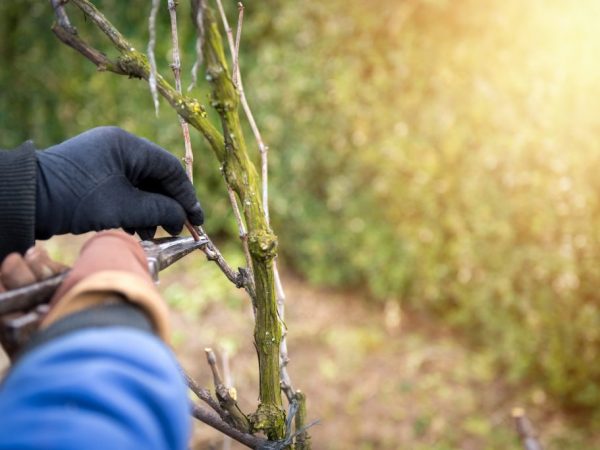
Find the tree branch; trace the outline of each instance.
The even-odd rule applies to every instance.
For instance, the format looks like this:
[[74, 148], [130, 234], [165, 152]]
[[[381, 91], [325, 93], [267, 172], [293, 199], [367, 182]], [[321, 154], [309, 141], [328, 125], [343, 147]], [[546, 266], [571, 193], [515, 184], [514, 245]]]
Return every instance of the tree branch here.
[[239, 237], [242, 242], [243, 250], [246, 261], [247, 267], [250, 273], [250, 280], [252, 280], [252, 262], [248, 244], [248, 234], [246, 230], [236, 197], [235, 198], [235, 193], [232, 188], [228, 184], [227, 188], [230, 201], [238, 227]]
[[209, 390], [198, 385], [195, 380], [190, 377], [187, 372], [182, 369], [181, 370], [186, 380], [187, 384], [190, 389], [199, 399], [203, 401], [213, 409], [223, 420], [228, 421], [229, 416], [227, 412], [221, 408], [217, 401], [212, 397]]
[[283, 326], [282, 337], [279, 354], [280, 376], [281, 389], [282, 389], [290, 403], [294, 400], [294, 392], [290, 378], [287, 370], [287, 366], [290, 360], [288, 355], [287, 346], [287, 328], [285, 325], [285, 295], [276, 263], [274, 265], [275, 283], [277, 303], [278, 316]]
[[213, 350], [208, 347], [205, 351], [208, 362], [212, 372], [216, 395], [221, 407], [228, 412], [232, 420], [232, 425], [237, 429], [244, 432], [250, 432], [251, 426], [247, 416], [241, 410], [237, 402], [235, 391], [224, 384], [221, 378], [216, 362], [216, 356]]
[[135, 50], [131, 45], [122, 35], [93, 4], [86, 0], [71, 0], [71, 2], [76, 4], [86, 16], [86, 18], [92, 21], [111, 41], [117, 49], [123, 52]]
[[259, 450], [266, 447], [268, 445], [269, 441], [251, 434], [240, 431], [230, 425], [215, 414], [200, 407], [200, 406], [193, 404], [191, 412], [193, 417], [210, 426], [250, 448]]
[[58, 22], [52, 26], [52, 30], [59, 40], [77, 51], [96, 65], [99, 71], [110, 71], [122, 75], [127, 75], [118, 65], [118, 64], [112, 61], [102, 52], [95, 49], [79, 38], [77, 31], [74, 27], [65, 27]]
[[531, 422], [527, 417], [524, 408], [513, 408], [512, 414], [517, 432], [522, 442], [524, 450], [543, 450], [543, 448], [539, 442], [537, 436], [537, 434]]
[[[230, 364], [229, 354], [227, 350], [222, 347], [220, 352], [221, 356], [223, 370], [224, 384], [229, 388], [233, 388], [233, 379]], [[222, 450], [230, 450], [231, 448], [232, 439], [228, 436], [224, 436], [222, 446]]]
[[239, 69], [239, 54], [241, 35], [243, 22], [244, 12], [244, 7], [242, 3], [238, 1], [238, 23], [235, 40], [235, 44], [233, 56], [233, 66], [232, 71], [234, 84], [237, 85], [237, 81], [238, 77], [241, 72]]
[[158, 93], [156, 84], [157, 68], [154, 49], [155, 49], [156, 35], [156, 18], [161, 0], [152, 0], [152, 5], [149, 17], [149, 38], [147, 50], [148, 58], [151, 70], [148, 82], [150, 89], [155, 109], [156, 116], [158, 116], [159, 110], [159, 104]]
[[74, 34], [76, 33], [76, 29], [72, 26], [66, 13], [64, 9], [64, 4], [66, 4], [68, 0], [51, 0], [51, 4], [55, 12], [56, 19], [59, 25], [66, 30]]

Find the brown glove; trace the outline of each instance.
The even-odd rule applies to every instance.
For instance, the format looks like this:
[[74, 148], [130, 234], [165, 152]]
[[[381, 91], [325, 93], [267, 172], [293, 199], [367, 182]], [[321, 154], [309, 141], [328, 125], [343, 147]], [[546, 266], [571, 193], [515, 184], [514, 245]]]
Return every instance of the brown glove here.
[[52, 260], [44, 249], [40, 247], [32, 247], [26, 252], [24, 256], [18, 253], [11, 253], [3, 260], [0, 269], [0, 292], [25, 286], [51, 277], [67, 269], [68, 267]]
[[146, 312], [159, 336], [167, 340], [169, 332], [168, 309], [154, 285], [150, 276], [144, 251], [135, 239], [122, 231], [111, 230], [98, 233], [83, 246], [78, 259], [66, 279], [51, 300], [50, 311], [42, 323], [42, 328], [45, 328], [63, 317], [81, 310], [106, 303], [116, 294], [141, 308]]

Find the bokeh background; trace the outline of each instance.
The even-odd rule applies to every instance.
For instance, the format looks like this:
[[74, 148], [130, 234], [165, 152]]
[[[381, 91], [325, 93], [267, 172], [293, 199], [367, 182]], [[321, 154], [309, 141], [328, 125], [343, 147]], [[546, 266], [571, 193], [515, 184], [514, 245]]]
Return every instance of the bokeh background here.
[[[308, 389], [311, 416], [323, 419], [315, 429], [315, 448], [436, 448], [519, 448], [509, 418], [511, 406], [524, 405], [540, 430], [543, 442], [551, 449], [600, 448], [600, 222], [600, 0], [439, 0], [303, 1], [265, 0], [247, 2], [240, 59], [246, 92], [269, 147], [271, 210], [289, 290], [291, 371], [297, 385]], [[57, 40], [50, 31], [53, 17], [48, 1], [0, 2], [0, 146], [8, 149], [30, 138], [42, 149], [96, 125], [115, 124], [181, 154], [183, 144], [177, 119], [164, 101], [157, 118], [145, 83], [98, 72], [93, 65]], [[247, 304], [203, 262], [188, 262], [170, 276], [165, 295], [179, 312], [181, 351], [205, 373], [199, 354], [204, 345], [221, 345], [237, 358], [239, 383], [255, 378], [251, 347]], [[196, 187], [208, 214], [207, 228], [238, 261], [237, 233], [217, 163], [198, 133], [194, 133]], [[140, 50], [147, 47], [150, 1], [99, 0], [95, 3]], [[187, 1], [179, 5], [184, 85], [189, 85], [195, 42]], [[160, 70], [169, 78], [170, 44], [167, 10], [163, 6], [158, 23], [157, 57]], [[76, 10], [70, 12], [81, 33], [111, 54], [113, 50]], [[206, 83], [201, 79], [191, 94], [208, 104]], [[58, 256], [68, 245], [64, 239], [49, 244]], [[225, 1], [231, 20], [235, 23], [236, 2]], [[210, 448], [211, 443], [198, 437], [197, 448]]]

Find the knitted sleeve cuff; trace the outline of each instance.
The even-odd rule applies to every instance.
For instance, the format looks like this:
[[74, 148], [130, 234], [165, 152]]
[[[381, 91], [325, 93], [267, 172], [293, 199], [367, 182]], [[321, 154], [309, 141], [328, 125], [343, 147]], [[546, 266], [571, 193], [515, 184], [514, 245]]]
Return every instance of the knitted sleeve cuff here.
[[27, 344], [18, 354], [12, 365], [24, 355], [45, 344], [68, 334], [79, 331], [94, 328], [124, 327], [137, 329], [141, 331], [154, 334], [153, 327], [147, 314], [137, 306], [116, 295], [104, 297], [105, 302], [90, 308], [82, 310], [64, 317], [57, 321], [47, 328], [38, 331]]
[[35, 243], [35, 230], [34, 226], [35, 216], [36, 182], [36, 167], [35, 150], [32, 142], [28, 141], [14, 150], [0, 150], [0, 261], [8, 254], [15, 251], [23, 253]]

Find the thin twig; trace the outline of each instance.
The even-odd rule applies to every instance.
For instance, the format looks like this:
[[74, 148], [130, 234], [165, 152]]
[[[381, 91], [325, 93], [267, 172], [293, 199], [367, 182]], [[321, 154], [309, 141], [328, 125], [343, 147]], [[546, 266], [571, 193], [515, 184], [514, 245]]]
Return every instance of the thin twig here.
[[522, 442], [524, 450], [544, 450], [538, 439], [537, 434], [531, 422], [526, 415], [523, 408], [518, 407], [513, 409], [512, 414], [518, 434]]
[[54, 33], [62, 42], [71, 47], [91, 61], [97, 66], [98, 71], [108, 70], [121, 75], [126, 74], [124, 70], [115, 62], [111, 60], [102, 52], [90, 46], [79, 37], [77, 31], [74, 27], [65, 27], [58, 22], [53, 25], [52, 30]]
[[155, 109], [155, 113], [158, 118], [159, 111], [159, 101], [157, 87], [157, 66], [155, 57], [156, 29], [156, 18], [161, 0], [152, 0], [152, 5], [148, 21], [149, 25], [149, 37], [147, 49], [148, 59], [150, 67], [149, 85]]
[[[230, 365], [229, 359], [229, 355], [226, 349], [222, 347], [221, 354], [223, 370], [224, 383], [227, 388], [233, 388], [233, 380]], [[224, 436], [223, 441], [222, 450], [231, 450], [232, 439], [228, 436]]]
[[[135, 50], [131, 45], [124, 37], [112, 24], [92, 3], [87, 0], [71, 0], [85, 14], [86, 18], [92, 21], [109, 39], [118, 50], [122, 52], [126, 52]], [[66, 0], [64, 0], [58, 3], [66, 3]]]
[[231, 268], [231, 267], [226, 261], [219, 250], [205, 232], [202, 227], [198, 226], [199, 227], [194, 227], [199, 236], [207, 240], [207, 244], [199, 248], [205, 253], [208, 260], [216, 263], [224, 274], [236, 287], [240, 288], [245, 287], [254, 302], [255, 294], [252, 283], [248, 281], [249, 272], [241, 270], [237, 272]]
[[248, 417], [241, 410], [237, 402], [237, 395], [235, 389], [227, 387], [223, 382], [217, 365], [216, 356], [213, 350], [208, 347], [205, 351], [208, 363], [210, 367], [213, 377], [216, 395], [220, 405], [229, 415], [231, 420], [231, 424], [241, 431], [248, 432], [251, 427]]
[[[171, 65], [175, 80], [175, 87], [178, 93], [182, 94], [181, 77], [181, 64], [178, 40], [178, 36], [177, 17], [176, 12], [177, 4], [175, 0], [168, 0], [168, 6], [170, 17], [172, 44], [172, 49], [173, 61]], [[183, 159], [188, 177], [193, 184], [193, 154], [188, 124], [180, 114], [178, 116], [184, 138], [185, 151], [185, 155]]]
[[198, 75], [198, 71], [201, 65], [203, 60], [203, 56], [202, 49], [204, 37], [204, 27], [202, 13], [203, 15], [203, 7], [194, 8], [195, 3], [191, 6], [193, 7], [192, 16], [194, 22], [197, 30], [196, 42], [195, 46], [196, 58], [191, 71], [192, 81], [187, 90], [189, 92], [196, 86], [197, 82]]
[[51, 4], [55, 12], [56, 19], [59, 25], [60, 26], [69, 31], [73, 34], [76, 34], [76, 29], [72, 26], [66, 13], [64, 9], [64, 5], [66, 2], [66, 0], [51, 0]]
[[215, 386], [223, 384], [221, 376], [217, 364], [216, 356], [214, 352], [211, 348], [205, 348], [205, 352], [209, 366], [213, 375], [213, 381]]
[[247, 266], [250, 271], [250, 274], [252, 274], [252, 262], [248, 242], [248, 234], [246, 229], [244, 223], [234, 191], [228, 184], [227, 188], [230, 201], [238, 227], [239, 233], [239, 237], [242, 242], [243, 248]]
[[227, 421], [229, 416], [227, 412], [221, 408], [219, 404], [211, 395], [209, 390], [205, 388], [199, 386], [194, 379], [190, 377], [188, 373], [182, 370], [181, 370], [186, 380], [187, 384], [190, 389], [199, 399], [203, 401], [215, 411], [223, 420]]
[[281, 387], [289, 402], [291, 402], [294, 396], [294, 391], [290, 377], [287, 370], [287, 366], [290, 360], [288, 355], [287, 342], [287, 336], [288, 332], [285, 323], [285, 302], [286, 298], [280, 278], [277, 264], [274, 261], [274, 273], [276, 294], [277, 308], [279, 318], [282, 324], [282, 335], [281, 339], [279, 357], [280, 377]]
[[223, 6], [221, 0], [216, 0], [216, 1], [223, 24], [232, 55], [233, 56], [234, 47], [232, 31], [229, 25]]
[[240, 268], [236, 273], [226, 261], [219, 250], [205, 232], [202, 227], [193, 226], [187, 219], [184, 224], [196, 242], [202, 237], [207, 243], [199, 248], [206, 256], [209, 261], [214, 261], [218, 266], [226, 277], [238, 288], [245, 288], [252, 301], [253, 305], [255, 304], [255, 292], [254, 285], [250, 270]]
[[234, 51], [233, 58], [233, 63], [232, 76], [233, 82], [237, 87], [237, 81], [239, 73], [239, 52], [241, 36], [242, 28], [244, 13], [244, 7], [242, 3], [238, 1], [238, 23], [236, 35]]
[[269, 441], [247, 433], [238, 430], [230, 425], [215, 414], [194, 404], [191, 411], [193, 417], [212, 427], [252, 449], [268, 448]]

